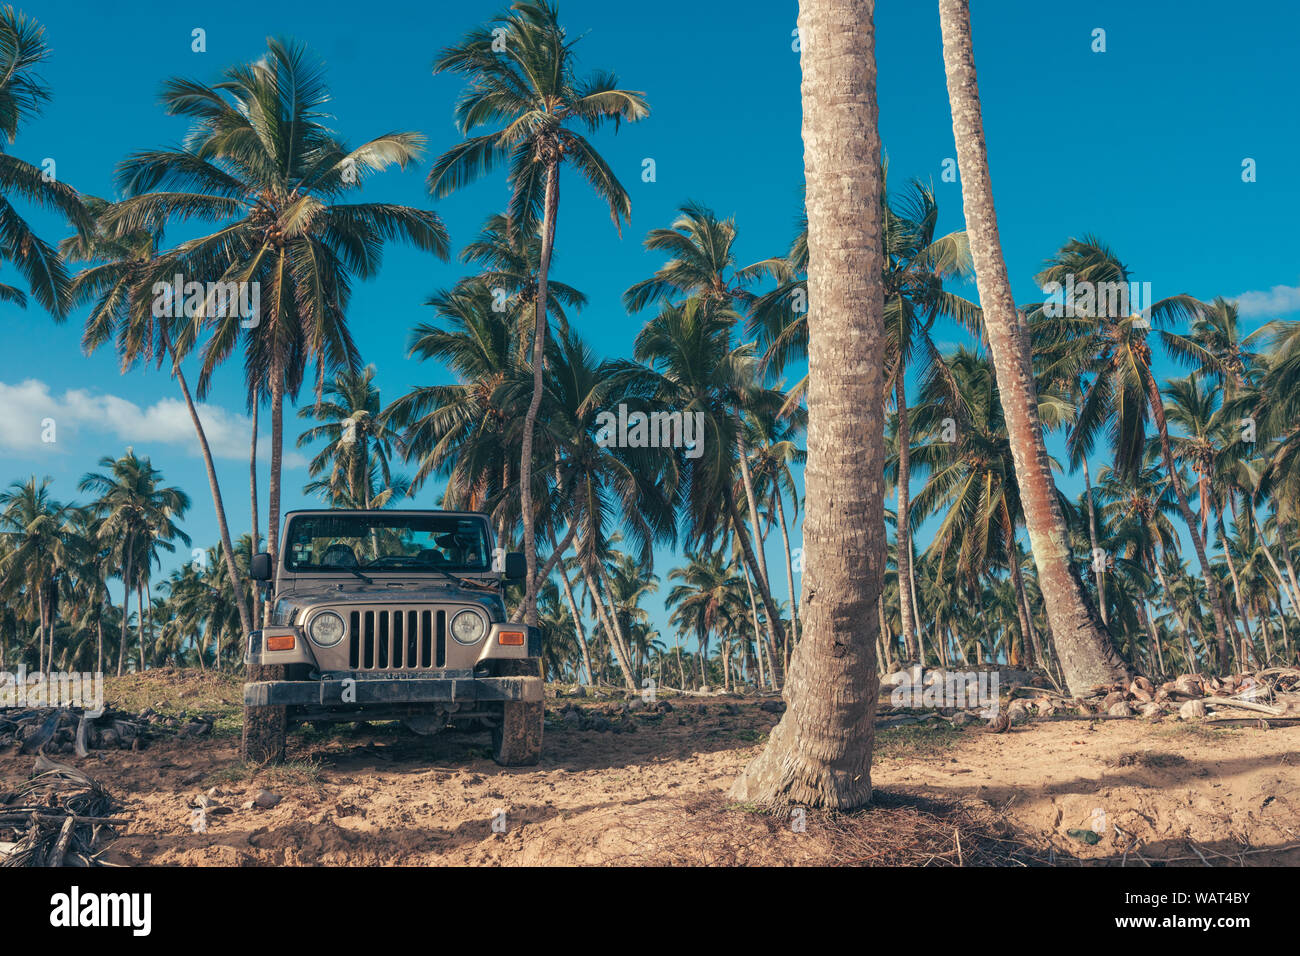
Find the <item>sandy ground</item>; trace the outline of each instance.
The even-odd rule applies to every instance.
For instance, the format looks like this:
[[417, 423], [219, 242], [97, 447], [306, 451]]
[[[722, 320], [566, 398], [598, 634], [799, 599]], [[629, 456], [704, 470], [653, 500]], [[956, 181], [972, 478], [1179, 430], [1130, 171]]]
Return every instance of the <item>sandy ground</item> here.
[[[1017, 853], [1003, 862], [1187, 863], [1300, 865], [1300, 727], [1217, 729], [1173, 720], [1038, 721], [996, 735], [925, 724], [881, 731], [872, 777], [883, 808], [850, 815], [798, 819], [729, 803], [725, 791], [779, 717], [751, 699], [677, 699], [667, 713], [621, 713], [622, 703], [550, 700], [543, 760], [536, 768], [501, 769], [489, 758], [487, 734], [451, 733], [421, 738], [396, 725], [293, 735], [284, 768], [249, 768], [239, 763], [236, 737], [228, 729], [195, 741], [163, 736], [141, 751], [95, 751], [83, 760], [64, 753], [56, 758], [80, 767], [119, 796], [133, 822], [105, 857], [124, 864], [208, 865], [799, 864], [901, 861], [944, 863], [981, 861], [973, 840]], [[865, 829], [881, 812], [920, 812], [927, 832], [944, 832], [929, 859], [878, 857]], [[13, 747], [0, 752], [0, 792], [29, 776], [33, 760]], [[947, 845], [947, 832], [968, 818], [981, 822], [964, 847]], [[247, 805], [264, 788], [283, 799], [270, 809]], [[580, 729], [598, 715], [622, 731]], [[1067, 834], [1072, 829], [1099, 833], [1096, 846]], [[198, 818], [192, 806], [205, 793], [213, 805]], [[580, 705], [587, 719], [563, 714]]]

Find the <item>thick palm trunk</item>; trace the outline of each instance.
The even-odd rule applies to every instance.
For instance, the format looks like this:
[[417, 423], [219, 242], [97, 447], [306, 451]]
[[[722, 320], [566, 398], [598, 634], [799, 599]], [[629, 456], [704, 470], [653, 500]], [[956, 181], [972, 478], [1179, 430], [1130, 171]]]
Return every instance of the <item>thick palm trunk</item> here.
[[525, 623], [534, 627], [537, 623], [537, 562], [531, 481], [533, 472], [533, 445], [535, 424], [539, 413], [544, 387], [543, 379], [548, 299], [548, 276], [554, 240], [558, 200], [558, 160], [551, 160], [547, 165], [542, 240], [537, 287], [533, 352], [533, 391], [525, 418], [521, 446], [520, 493], [527, 572], [526, 592], [524, 599]]
[[1097, 605], [1103, 624], [1108, 626], [1108, 610], [1104, 585], [1104, 566], [1095, 560], [1099, 549], [1095, 505], [1086, 455], [1082, 459], [1082, 464], [1089, 521], [1090, 559], [1093, 567], [1097, 591]]
[[910, 660], [922, 661], [917, 639], [912, 581], [912, 561], [910, 531], [910, 434], [904, 382], [906, 368], [904, 359], [900, 356], [895, 387], [897, 422], [898, 456], [896, 546], [896, 556], [900, 585], [900, 618], [906, 652]]
[[1200, 535], [1189, 505], [1183, 481], [1172, 452], [1162, 398], [1154, 376], [1148, 372], [1146, 384], [1150, 408], [1158, 433], [1164, 462], [1174, 489], [1181, 517], [1188, 528], [1197, 557], [1214, 616], [1220, 652], [1219, 667], [1226, 674], [1227, 662], [1227, 622], [1217, 581], [1213, 577], [1206, 555], [1204, 540]]
[[168, 341], [167, 346], [173, 362], [173, 373], [181, 389], [191, 421], [197, 434], [212, 496], [227, 570], [235, 597], [235, 601], [245, 635], [253, 630], [253, 620], [242, 596], [242, 580], [238, 572], [222, 497], [209, 444], [186, 380], [174, 351]]
[[1112, 643], [1071, 564], [1072, 560], [1039, 419], [1037, 389], [1033, 374], [1028, 331], [1014, 301], [1002, 253], [986, 153], [967, 0], [939, 0], [944, 59], [962, 187], [964, 213], [988, 341], [1006, 421], [1026, 523], [1040, 587], [1065, 680], [1072, 693], [1087, 693], [1091, 688], [1127, 676], [1128, 669]]
[[765, 622], [769, 656], [773, 662], [771, 674], [775, 688], [779, 690], [784, 686], [784, 668], [779, 662], [784, 641], [784, 629], [780, 615], [763, 574], [752, 543], [740, 514], [731, 484], [724, 482], [724, 497], [729, 517], [751, 577], [758, 591], [765, 610]]
[[877, 619], [874, 607], [883, 585], [886, 550], [883, 507], [883, 405], [881, 356], [884, 346], [878, 111], [875, 91], [874, 0], [801, 0], [798, 22], [801, 44], [803, 128], [808, 223], [809, 375], [805, 521], [806, 571], [803, 577], [803, 635], [793, 652], [785, 689], [788, 707], [763, 750], [731, 787], [733, 799], [770, 804], [790, 802], [834, 809], [860, 808], [871, 799], [870, 767], [879, 679], [876, 670]]

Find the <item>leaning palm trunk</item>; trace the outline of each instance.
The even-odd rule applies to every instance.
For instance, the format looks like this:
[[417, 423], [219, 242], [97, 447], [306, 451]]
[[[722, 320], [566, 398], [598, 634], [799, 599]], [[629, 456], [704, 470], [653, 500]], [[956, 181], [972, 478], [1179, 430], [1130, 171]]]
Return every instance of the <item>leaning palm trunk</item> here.
[[1285, 596], [1289, 601], [1293, 609], [1300, 609], [1300, 604], [1297, 600], [1295, 594], [1290, 591], [1289, 586], [1285, 580], [1281, 570], [1272, 554], [1270, 546], [1264, 537], [1263, 530], [1256, 524], [1260, 543], [1260, 547], [1278, 582], [1278, 598], [1279, 612], [1282, 613], [1282, 597]]
[[752, 543], [739, 512], [734, 492], [729, 482], [724, 482], [724, 499], [735, 536], [740, 545], [745, 562], [764, 606], [769, 658], [772, 662], [771, 673], [774, 688], [780, 690], [784, 684], [784, 669], [781, 658], [781, 648], [784, 642], [784, 630], [780, 615], [763, 574]]
[[[173, 373], [181, 389], [186, 406], [198, 438], [213, 500], [227, 570], [235, 597], [235, 601], [245, 635], [253, 630], [253, 619], [241, 596], [241, 581], [234, 558], [234, 552], [221, 493], [209, 444], [186, 380], [180, 368], [176, 354], [169, 341], [164, 341], [173, 361]], [[254, 511], [254, 532], [256, 535], [256, 511]], [[254, 507], [257, 499], [254, 492]]]
[[1117, 653], [1071, 564], [1072, 559], [1038, 415], [1038, 395], [1033, 373], [1028, 331], [1014, 301], [1001, 248], [988, 166], [971, 38], [968, 0], [939, 0], [944, 60], [962, 188], [964, 213], [991, 357], [1003, 408], [1032, 551], [1057, 654], [1068, 688], [1077, 695], [1127, 675], [1128, 667]]
[[533, 391], [525, 418], [521, 446], [520, 493], [527, 572], [524, 621], [530, 626], [537, 625], [537, 563], [532, 491], [534, 429], [540, 408], [544, 387], [543, 373], [545, 340], [548, 320], [548, 275], [554, 240], [558, 199], [558, 161], [553, 159], [547, 164], [542, 244], [537, 283], [533, 355]]
[[[770, 582], [767, 572], [765, 549], [760, 530], [755, 497], [743, 438], [738, 435], [737, 444], [739, 467], [746, 496], [750, 523], [753, 533], [752, 540], [755, 545], [747, 559], [757, 566], [753, 576], [761, 591], [769, 597], [764, 606], [767, 611], [766, 629], [770, 658], [782, 655], [782, 646], [785, 642], [784, 633], [778, 638], [777, 629], [781, 627], [780, 616], [771, 614], [774, 603], [770, 598], [771, 593]], [[783, 669], [773, 669], [772, 676], [775, 689], [779, 690], [783, 675]]]
[[878, 113], [875, 93], [874, 0], [802, 0], [799, 15], [809, 254], [809, 374], [805, 520], [806, 572], [803, 578], [803, 635], [793, 652], [785, 689], [788, 706], [762, 753], [747, 767], [730, 789], [734, 799], [770, 804], [793, 803], [837, 809], [859, 808], [871, 799], [870, 768], [879, 680], [876, 670], [877, 619], [874, 605], [883, 583], [885, 556], [883, 497], [883, 401], [880, 356], [884, 346]]
[[606, 608], [602, 594], [598, 588], [590, 569], [585, 561], [579, 561], [587, 590], [623, 678], [626, 690], [635, 694], [636, 686], [626, 656], [626, 652], [621, 645], [615, 626], [610, 620], [612, 616]]
[[1022, 632], [1022, 642], [1025, 647], [1030, 648], [1032, 659], [1026, 662], [1027, 669], [1033, 669], [1036, 665], [1046, 671], [1047, 665], [1037, 633], [1033, 626], [1027, 594], [1024, 585], [1013, 525], [1004, 522], [1004, 533], [1013, 586], [1017, 605], [1018, 618]]
[[583, 672], [586, 684], [593, 685], [593, 676], [588, 645], [578, 606], [565, 568], [561, 565], [559, 570], [564, 593], [574, 619], [575, 635], [580, 648]]

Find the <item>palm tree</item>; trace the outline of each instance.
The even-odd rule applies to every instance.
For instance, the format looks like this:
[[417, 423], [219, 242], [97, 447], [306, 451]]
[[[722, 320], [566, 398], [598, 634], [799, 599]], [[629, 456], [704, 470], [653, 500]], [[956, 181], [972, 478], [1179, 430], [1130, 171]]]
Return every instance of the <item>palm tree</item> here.
[[64, 540], [69, 513], [68, 506], [53, 499], [48, 488], [52, 480], [47, 476], [40, 482], [33, 476], [25, 482], [14, 481], [0, 496], [0, 529], [7, 540], [0, 568], [0, 592], [10, 601], [22, 599], [37, 613], [38, 638], [37, 670], [47, 670], [46, 660], [53, 662], [53, 642], [57, 603], [57, 578], [68, 561]]
[[[607, 164], [586, 138], [571, 128], [580, 124], [593, 131], [605, 122], [639, 121], [650, 111], [641, 93], [619, 89], [614, 74], [602, 71], [580, 80], [575, 73], [574, 43], [560, 24], [556, 6], [544, 0], [538, 3], [520, 2], [440, 53], [433, 72], [453, 72], [466, 77], [470, 83], [456, 106], [457, 125], [467, 138], [437, 159], [428, 178], [430, 192], [442, 198], [506, 162], [513, 191], [509, 214], [527, 235], [541, 219], [541, 249], [535, 296], [534, 340], [532, 353], [533, 391], [525, 418], [521, 445], [520, 496], [528, 574], [525, 597], [525, 622], [537, 624], [537, 562], [532, 494], [533, 434], [542, 399], [547, 310], [551, 307], [548, 282], [559, 204], [559, 169], [567, 159], [609, 206], [614, 225], [630, 219], [630, 198]], [[470, 135], [479, 127], [499, 121], [503, 128], [493, 133]]]
[[713, 210], [696, 201], [690, 201], [679, 207], [677, 217], [669, 228], [651, 229], [643, 243], [647, 250], [669, 254], [669, 260], [649, 278], [635, 283], [624, 292], [623, 300], [628, 313], [636, 313], [655, 303], [676, 303], [682, 297], [705, 297], [717, 305], [730, 306], [736, 300], [745, 299], [744, 287], [761, 275], [778, 273], [768, 262], [737, 269], [733, 247], [738, 235], [734, 218], [719, 220]]
[[962, 189], [964, 213], [988, 345], [1005, 414], [1032, 553], [1066, 684], [1076, 694], [1126, 675], [1126, 670], [1071, 564], [1071, 554], [1042, 431], [1027, 326], [1014, 301], [1001, 248], [991, 186], [971, 38], [968, 0], [940, 0], [939, 6], [945, 68]]
[[[799, 12], [809, 248], [809, 439], [805, 481], [803, 635], [793, 652], [786, 691], [789, 706], [762, 751], [730, 789], [734, 799], [771, 803], [793, 802], [837, 809], [857, 808], [871, 799], [870, 767], [878, 683], [876, 670], [877, 596], [883, 583], [885, 552], [883, 501], [883, 375], [879, 359], [885, 344], [880, 207], [880, 145], [875, 91], [874, 0], [805, 0]], [[777, 614], [769, 599], [764, 601], [769, 618]]]
[[[47, 175], [45, 170], [7, 153], [0, 141], [0, 262], [9, 261], [22, 275], [31, 294], [42, 307], [60, 321], [67, 316], [71, 280], [57, 251], [38, 237], [9, 200], [16, 196], [41, 208], [62, 214], [82, 233], [94, 225], [76, 190]], [[50, 97], [49, 89], [36, 71], [48, 54], [43, 25], [10, 6], [0, 7], [0, 136], [12, 146], [22, 125], [39, 114]], [[24, 308], [28, 297], [22, 290], [0, 281], [0, 302], [10, 302]]]
[[369, 278], [379, 270], [386, 241], [399, 239], [446, 259], [448, 248], [446, 230], [433, 212], [387, 203], [338, 201], [370, 175], [394, 165], [404, 168], [421, 156], [425, 137], [413, 132], [386, 133], [352, 149], [323, 123], [330, 96], [321, 67], [302, 45], [271, 38], [266, 55], [254, 63], [229, 67], [215, 86], [184, 79], [168, 80], [161, 96], [166, 113], [194, 120], [184, 148], [148, 150], [133, 154], [118, 167], [117, 184], [127, 197], [105, 213], [103, 222], [118, 233], [158, 229], [172, 221], [196, 219], [221, 224], [216, 232], [185, 241], [159, 256], [147, 282], [169, 282], [175, 273], [196, 281], [251, 284], [260, 289], [260, 313], [242, 317], [237, 309], [213, 309], [213, 293], [180, 329], [174, 344], [181, 356], [189, 353], [205, 329], [212, 333], [203, 348], [199, 395], [206, 393], [214, 370], [244, 339], [246, 375], [251, 396], [265, 387], [271, 410], [268, 547], [273, 563], [278, 554], [283, 440], [283, 401], [297, 395], [308, 363], [316, 362], [318, 398], [328, 369], [356, 368], [358, 356], [345, 320], [353, 278]]
[[694, 633], [699, 651], [698, 672], [699, 684], [704, 685], [707, 681], [702, 662], [707, 659], [710, 638], [722, 629], [735, 572], [726, 565], [720, 553], [695, 554], [688, 552], [686, 556], [688, 564], [669, 571], [669, 581], [681, 581], [670, 589], [665, 599], [666, 607], [671, 611], [669, 621], [681, 631]]
[[[1005, 566], [1010, 573], [1023, 646], [1034, 650], [1024, 661], [1045, 663], [1029, 620], [1015, 529], [1025, 520], [1012, 450], [992, 362], [962, 347], [954, 355], [941, 359], [942, 368], [932, 366], [924, 383], [917, 412], [917, 429], [923, 440], [913, 451], [917, 463], [930, 474], [913, 507], [920, 520], [944, 511], [926, 554], [941, 577], [950, 561], [957, 576], [973, 589], [996, 566]], [[1051, 424], [1071, 415], [1072, 407], [1061, 396], [1045, 391], [1039, 394], [1039, 419]], [[950, 422], [955, 426], [955, 434], [944, 434]]]
[[[618, 363], [632, 391], [644, 396], [648, 406], [700, 417], [702, 434], [695, 440], [700, 447], [664, 459], [672, 471], [668, 476], [669, 486], [681, 497], [690, 536], [706, 545], [730, 523], [766, 612], [768, 648], [778, 686], [782, 681], [783, 627], [758, 551], [761, 545], [752, 540], [739, 510], [737, 483], [748, 493], [753, 489], [741, 464], [746, 452], [741, 438], [745, 412], [774, 413], [784, 396], [758, 385], [752, 345], [730, 346], [731, 332], [739, 317], [734, 311], [707, 298], [691, 297], [678, 306], [668, 305], [637, 334], [633, 357], [645, 366]], [[751, 525], [758, 531], [757, 512], [751, 512]]]
[[67, 544], [71, 553], [72, 573], [79, 594], [82, 611], [80, 626], [94, 630], [96, 650], [96, 673], [103, 672], [103, 636], [105, 607], [109, 600], [106, 581], [111, 550], [102, 533], [102, 518], [96, 514], [93, 506], [72, 509], [67, 535]]
[[[534, 337], [543, 242], [539, 229], [527, 231], [508, 215], [497, 213], [488, 218], [478, 236], [466, 245], [459, 256], [462, 262], [479, 267], [477, 275], [463, 281], [459, 284], [479, 284], [492, 293], [492, 310], [510, 317], [516, 348], [515, 361], [526, 366]], [[561, 331], [569, 331], [566, 308], [581, 309], [586, 305], [586, 298], [580, 291], [547, 275], [548, 309]], [[437, 304], [432, 299], [425, 304]]]
[[[936, 238], [938, 209], [931, 189], [914, 180], [900, 196], [883, 193], [885, 320], [892, 346], [892, 380], [898, 428], [897, 529], [899, 571], [908, 586], [900, 588], [900, 607], [904, 637], [909, 651], [919, 650], [911, 595], [916, 585], [911, 567], [912, 549], [909, 502], [911, 445], [905, 380], [914, 351], [919, 352], [927, 369], [944, 367], [929, 331], [940, 316], [961, 322], [969, 328], [978, 329], [979, 307], [943, 288], [944, 281], [969, 275], [970, 253], [964, 232], [958, 231]], [[882, 172], [882, 189], [886, 180], [887, 167]]]
[[[678, 217], [669, 228], [652, 229], [644, 242], [646, 249], [667, 253], [670, 259], [648, 279], [634, 284], [624, 294], [624, 303], [629, 312], [636, 312], [653, 303], [680, 305], [682, 296], [697, 302], [722, 319], [740, 318], [733, 310], [733, 304], [755, 300], [744, 288], [765, 273], [781, 277], [784, 268], [772, 260], [737, 268], [733, 247], [738, 235], [734, 219], [719, 220], [714, 212], [703, 204], [692, 201], [680, 207]], [[759, 539], [754, 550], [763, 584], [770, 592], [771, 586], [758, 518], [758, 503], [751, 472], [745, 428], [736, 431], [737, 455], [741, 485], [745, 496], [751, 536]]]
[[407, 460], [416, 466], [411, 488], [418, 490], [433, 474], [447, 475], [442, 507], [487, 510], [489, 500], [501, 503], [496, 518], [498, 537], [504, 539], [508, 525], [505, 490], [509, 487], [513, 452], [507, 432], [518, 410], [502, 403], [500, 389], [507, 380], [518, 377], [512, 328], [506, 313], [494, 310], [491, 290], [481, 283], [464, 283], [449, 292], [439, 292], [430, 299], [440, 322], [418, 324], [410, 334], [410, 354], [425, 359], [438, 359], [450, 368], [457, 381], [450, 385], [419, 386], [395, 400], [383, 414], [392, 424], [403, 428], [402, 447]]
[[[181, 391], [204, 462], [225, 555], [232, 554], [226, 511], [210, 445], [174, 344], [174, 323], [141, 307], [139, 300], [146, 294], [147, 279], [155, 266], [158, 253], [158, 234], [144, 229], [108, 235], [101, 221], [110, 204], [90, 196], [86, 205], [101, 220], [93, 232], [67, 239], [61, 245], [61, 253], [69, 259], [89, 263], [74, 279], [69, 296], [74, 305], [90, 304], [82, 338], [83, 349], [88, 355], [110, 340], [116, 344], [123, 373], [138, 362], [153, 362], [160, 368], [165, 360]], [[244, 634], [252, 631], [255, 617], [241, 600], [238, 607]], [[254, 492], [254, 524], [256, 528], [256, 496]], [[256, 442], [256, 421], [254, 417], [254, 446]], [[234, 574], [233, 563], [227, 569]]]
[[[1047, 346], [1055, 376], [1081, 377], [1087, 380], [1077, 421], [1069, 441], [1084, 454], [1091, 448], [1100, 429], [1108, 428], [1117, 472], [1129, 476], [1139, 465], [1145, 449], [1147, 417], [1154, 423], [1167, 470], [1206, 583], [1221, 646], [1226, 646], [1227, 622], [1219, 592], [1209, 572], [1204, 540], [1191, 511], [1182, 475], [1175, 462], [1164, 404], [1152, 365], [1153, 355], [1147, 332], [1155, 325], [1159, 339], [1176, 359], [1193, 364], [1217, 379], [1225, 372], [1215, 355], [1190, 337], [1161, 327], [1200, 316], [1202, 304], [1188, 295], [1174, 295], [1154, 302], [1141, 312], [1121, 316], [1115, 308], [1087, 309], [1085, 303], [1072, 303], [1066, 314], [1050, 320], [1055, 340]], [[1068, 241], [1035, 279], [1041, 287], [1073, 277], [1074, 283], [1119, 283], [1128, 289], [1132, 274], [1110, 249], [1093, 236]]]
[[[578, 570], [610, 643], [628, 691], [637, 688], [625, 627], [610, 602], [617, 596], [608, 568], [612, 563], [611, 545], [626, 538], [631, 553], [642, 566], [651, 565], [654, 544], [675, 542], [673, 499], [661, 478], [667, 461], [655, 457], [656, 449], [622, 448], [602, 441], [598, 413], [625, 398], [622, 389], [628, 378], [615, 363], [601, 362], [577, 336], [561, 333], [549, 350], [544, 427], [539, 433], [542, 447], [554, 463], [554, 497], [545, 510], [543, 523], [553, 544], [552, 558], [558, 557], [576, 538]], [[502, 388], [502, 397], [521, 407], [527, 382], [517, 379]], [[569, 527], [561, 541], [558, 526], [561, 515]]]
[[[174, 551], [172, 540], [178, 539], [188, 545], [191, 539], [175, 524], [189, 508], [189, 497], [177, 487], [160, 487], [162, 476], [148, 458], [139, 459], [131, 448], [117, 459], [105, 455], [98, 463], [106, 472], [88, 473], [79, 481], [78, 489], [98, 495], [93, 506], [101, 519], [100, 532], [105, 542], [110, 542], [113, 560], [120, 563], [124, 595], [118, 659], [118, 677], [124, 671], [131, 590], [146, 586], [158, 549]], [[146, 668], [143, 641], [146, 611], [143, 601], [138, 601], [138, 634], [140, 642], [139, 669]]]
[[[324, 479], [308, 485], [308, 491], [325, 491], [332, 501], [348, 501], [350, 507], [365, 509], [387, 505], [406, 484], [400, 479], [395, 483], [391, 467], [393, 448], [401, 436], [389, 423], [381, 405], [379, 389], [374, 384], [375, 366], [369, 365], [359, 372], [342, 370], [326, 385], [320, 403], [299, 410], [299, 418], [321, 422], [299, 434], [297, 445], [301, 448], [322, 440], [325, 444], [309, 463], [309, 473], [314, 479], [326, 474]], [[374, 486], [374, 477], [379, 479], [378, 491]]]

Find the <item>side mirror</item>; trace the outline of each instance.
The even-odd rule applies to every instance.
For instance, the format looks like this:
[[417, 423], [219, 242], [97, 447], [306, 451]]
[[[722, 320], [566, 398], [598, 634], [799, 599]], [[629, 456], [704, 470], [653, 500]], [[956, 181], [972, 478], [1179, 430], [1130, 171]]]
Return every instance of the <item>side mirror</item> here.
[[524, 554], [519, 552], [508, 552], [505, 556], [505, 576], [507, 580], [514, 581], [525, 580], [527, 576], [527, 562]]
[[271, 559], [269, 553], [263, 552], [253, 554], [250, 564], [250, 575], [253, 580], [260, 581], [271, 581], [273, 576], [271, 565]]

